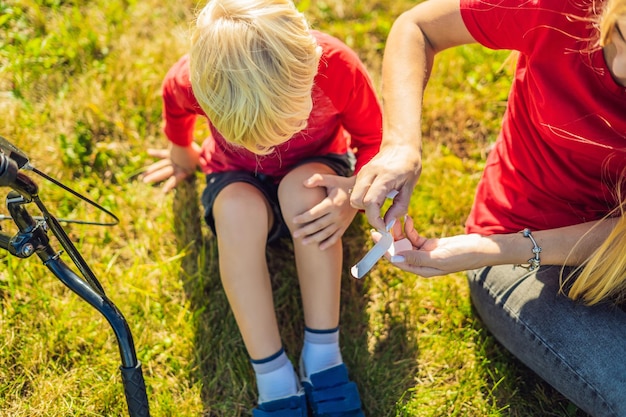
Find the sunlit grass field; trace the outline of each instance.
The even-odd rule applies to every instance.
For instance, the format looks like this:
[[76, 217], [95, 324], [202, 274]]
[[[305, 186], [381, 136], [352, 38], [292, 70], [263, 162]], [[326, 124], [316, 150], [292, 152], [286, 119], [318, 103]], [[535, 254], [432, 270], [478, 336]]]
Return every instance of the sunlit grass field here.
[[[145, 149], [168, 145], [161, 131], [160, 84], [170, 65], [186, 52], [188, 33], [199, 3], [188, 0], [4, 0], [0, 2], [0, 135], [25, 150], [34, 166], [113, 211], [121, 220], [117, 226], [103, 227], [64, 223], [64, 228], [129, 323], [144, 371], [152, 416], [249, 416], [257, 395], [252, 370], [218, 278], [216, 241], [202, 221], [199, 195], [205, 183], [200, 175], [167, 195], [137, 179], [143, 168], [152, 162]], [[349, 268], [371, 247], [366, 220], [359, 215], [345, 236], [342, 320], [343, 356], [361, 392], [366, 416], [471, 416], [585, 416], [513, 358], [489, 335], [473, 312], [463, 274], [427, 279], [401, 272], [383, 261], [360, 282], [350, 277]], [[116, 340], [106, 320], [55, 278], [36, 256], [24, 260], [2, 252], [0, 272], [0, 416], [128, 416], [119, 370], [120, 358]], [[420, 231], [429, 237], [461, 233], [490, 143], [495, 139], [510, 83], [511, 65], [507, 51], [492, 52], [470, 45], [439, 55], [425, 98], [425, 168], [409, 211]], [[358, 52], [380, 90], [380, 65], [386, 37], [396, 16], [416, 3], [408, 0], [304, 0], [295, 2], [316, 28], [337, 36]], [[295, 360], [302, 342], [303, 323], [289, 241], [267, 251], [280, 323], [287, 350]], [[39, 177], [32, 176], [40, 187], [39, 196], [56, 218], [107, 222], [107, 217]], [[3, 233], [16, 233], [11, 220], [0, 222]], [[207, 134], [206, 125], [199, 121], [196, 134], [199, 140]]]

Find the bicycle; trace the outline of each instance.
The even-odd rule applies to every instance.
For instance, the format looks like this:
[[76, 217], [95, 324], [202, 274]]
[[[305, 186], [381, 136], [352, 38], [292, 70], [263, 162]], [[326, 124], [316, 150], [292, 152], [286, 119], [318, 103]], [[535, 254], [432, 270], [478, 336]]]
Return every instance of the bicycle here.
[[[37, 184], [21, 170], [30, 170], [68, 191], [74, 195], [103, 211], [114, 218], [114, 223], [91, 223], [103, 225], [117, 224], [118, 219], [113, 213], [48, 176], [31, 165], [26, 154], [0, 135], [0, 187], [11, 187], [6, 199], [8, 210], [19, 231], [13, 236], [0, 231], [0, 247], [19, 258], [27, 258], [36, 253], [47, 268], [65, 285], [102, 314], [113, 329], [117, 341], [122, 364], [120, 368], [128, 410], [130, 417], [149, 417], [149, 407], [145, 383], [140, 362], [137, 358], [133, 338], [127, 322], [123, 315], [105, 293], [103, 288], [56, 218], [48, 210], [39, 197]], [[54, 250], [50, 244], [48, 231], [52, 232], [80, 272], [82, 277], [75, 273], [61, 258], [61, 253]], [[34, 203], [43, 216], [37, 218], [30, 215], [25, 206]]]

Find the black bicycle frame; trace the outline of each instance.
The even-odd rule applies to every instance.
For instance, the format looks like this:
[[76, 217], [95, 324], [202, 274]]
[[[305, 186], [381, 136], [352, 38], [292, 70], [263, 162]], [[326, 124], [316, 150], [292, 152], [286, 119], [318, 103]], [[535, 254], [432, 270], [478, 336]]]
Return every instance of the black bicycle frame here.
[[[118, 344], [122, 364], [120, 368], [129, 413], [130, 417], [150, 417], [149, 408], [144, 378], [142, 373], [141, 364], [137, 359], [132, 334], [124, 316], [106, 295], [102, 287], [55, 217], [51, 215], [39, 198], [37, 185], [31, 178], [19, 171], [18, 162], [0, 151], [0, 186], [12, 187], [6, 198], [7, 208], [19, 230], [14, 237], [0, 231], [0, 247], [19, 258], [27, 258], [36, 253], [45, 266], [64, 284], [103, 315], [114, 331]], [[50, 229], [52, 231], [81, 273], [82, 277], [73, 272], [61, 258], [61, 254], [52, 248], [47, 233]], [[43, 220], [36, 220], [28, 212], [25, 206], [33, 202], [43, 215]]]

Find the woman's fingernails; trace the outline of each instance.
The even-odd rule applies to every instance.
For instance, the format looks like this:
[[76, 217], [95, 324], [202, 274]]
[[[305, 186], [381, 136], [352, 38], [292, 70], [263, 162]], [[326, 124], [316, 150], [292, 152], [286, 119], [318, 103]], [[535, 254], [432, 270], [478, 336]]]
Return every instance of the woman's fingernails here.
[[402, 263], [406, 261], [405, 257], [400, 255], [395, 255], [391, 257], [391, 262], [394, 263]]

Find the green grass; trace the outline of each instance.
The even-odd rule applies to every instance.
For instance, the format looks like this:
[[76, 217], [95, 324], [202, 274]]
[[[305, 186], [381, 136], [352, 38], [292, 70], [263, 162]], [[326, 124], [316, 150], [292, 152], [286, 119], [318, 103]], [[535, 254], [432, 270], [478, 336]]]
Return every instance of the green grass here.
[[[107, 292], [128, 319], [143, 367], [153, 416], [247, 416], [255, 400], [254, 380], [243, 345], [218, 278], [216, 242], [201, 220], [199, 197], [204, 182], [200, 176], [167, 195], [137, 180], [137, 174], [151, 162], [144, 149], [167, 145], [161, 130], [160, 82], [171, 64], [186, 50], [188, 30], [197, 5], [194, 1], [116, 0], [8, 0], [0, 4], [0, 134], [26, 151], [36, 167], [107, 207], [120, 217], [120, 224], [110, 228], [69, 224], [64, 226]], [[401, 272], [383, 261], [362, 281], [353, 280], [346, 271], [371, 245], [366, 220], [360, 215], [346, 234], [344, 251], [346, 268], [343, 278], [342, 341], [344, 357], [361, 391], [367, 416], [515, 416], [583, 416], [580, 411], [530, 372], [495, 342], [474, 314], [463, 274], [427, 279]], [[0, 416], [127, 416], [119, 372], [120, 358], [114, 335], [104, 319], [51, 275], [37, 258], [21, 259], [0, 252]], [[512, 72], [506, 63], [507, 52], [489, 52], [477, 47], [464, 47], [441, 54], [425, 97], [425, 168], [410, 209], [420, 232], [433, 237], [461, 232], [490, 141], [495, 140]], [[339, 37], [358, 52], [370, 70], [377, 89], [384, 41], [395, 17], [415, 3], [407, 0], [302, 0], [297, 3], [315, 27]], [[267, 251], [282, 333], [289, 353], [297, 356], [302, 340], [302, 316], [289, 241]], [[106, 220], [101, 214], [36, 176], [42, 201], [59, 218]], [[14, 234], [14, 225], [5, 220], [2, 231]], [[207, 133], [205, 124], [197, 124], [199, 139]]]

